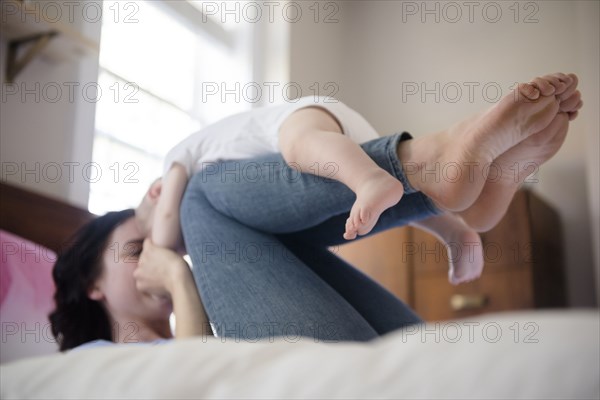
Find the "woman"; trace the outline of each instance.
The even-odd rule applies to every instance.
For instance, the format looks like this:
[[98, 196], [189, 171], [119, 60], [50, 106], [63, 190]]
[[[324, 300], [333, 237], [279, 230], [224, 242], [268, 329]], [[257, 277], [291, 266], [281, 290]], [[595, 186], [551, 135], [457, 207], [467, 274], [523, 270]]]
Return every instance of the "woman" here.
[[[118, 342], [149, 342], [172, 337], [169, 327], [169, 316], [172, 310], [177, 317], [176, 337], [186, 337], [179, 327], [193, 319], [196, 323], [190, 330], [198, 334], [211, 334], [201, 307], [186, 306], [186, 295], [191, 298], [196, 293], [189, 285], [194, 279], [202, 297], [202, 302], [217, 335], [246, 340], [262, 338], [310, 336], [317, 340], [368, 340], [406, 325], [420, 322], [419, 318], [398, 299], [379, 285], [328, 251], [327, 247], [342, 243], [343, 239], [339, 231], [354, 200], [353, 192], [341, 183], [308, 175], [300, 175], [288, 167], [278, 153], [258, 158], [220, 163], [224, 171], [257, 166], [261, 181], [241, 179], [228, 172], [224, 181], [219, 174], [200, 172], [189, 183], [182, 204], [181, 218], [185, 241], [194, 265], [194, 276], [178, 254], [143, 240], [132, 210], [110, 213], [91, 222], [76, 237], [71, 251], [60, 255], [54, 270], [57, 308], [51, 316], [53, 331], [63, 351], [97, 339]], [[383, 215], [374, 232], [436, 214], [437, 210], [424, 194], [414, 193]], [[400, 171], [396, 153], [397, 143], [409, 135], [394, 135], [365, 143], [362, 148], [381, 166], [393, 174]], [[227, 207], [236, 201], [238, 216], [251, 218], [247, 225], [215, 209]], [[269, 234], [249, 226], [254, 223], [267, 223], [266, 230], [287, 227], [296, 233]], [[150, 278], [137, 287], [136, 273], [143, 242], [144, 247], [139, 263]], [[297, 229], [292, 225], [300, 222], [308, 228]], [[248, 199], [252, 200], [259, 208], [250, 206]]]
[[[189, 182], [181, 206], [181, 224], [186, 247], [192, 259], [195, 285], [189, 285], [192, 277], [178, 254], [144, 241], [131, 210], [100, 217], [79, 233], [72, 248], [58, 259], [54, 273], [57, 307], [50, 318], [62, 351], [96, 339], [118, 342], [139, 341], [147, 342], [171, 336], [168, 317], [172, 308], [178, 318], [176, 338], [207, 333], [206, 323], [209, 319], [217, 336], [248, 340], [305, 336], [328, 341], [351, 340], [366, 341], [421, 320], [396, 297], [326, 249], [343, 242], [340, 232], [354, 201], [354, 193], [340, 182], [298, 173], [287, 166], [279, 153], [251, 159], [218, 163], [216, 170], [198, 172]], [[581, 104], [575, 75], [556, 74], [534, 79], [533, 84], [523, 84], [484, 115], [463, 122], [445, 131], [413, 140], [405, 133], [380, 138], [361, 144], [362, 148], [373, 161], [403, 184], [405, 196], [399, 203], [384, 212], [370, 234], [438, 214], [442, 210], [452, 210], [473, 226], [490, 228], [501, 218], [514, 194], [528, 174], [520, 172], [515, 179], [489, 180], [478, 160], [489, 156], [506, 176], [515, 177], [512, 168], [515, 162], [544, 162], [559, 150], [566, 135], [569, 120], [574, 119]], [[431, 167], [445, 162], [466, 166], [482, 175], [472, 179], [471, 173], [450, 181], [430, 179]], [[406, 165], [419, 167], [412, 174]], [[145, 245], [138, 262], [142, 241]], [[117, 326], [111, 333], [111, 323]]]
[[146, 267], [156, 267], [150, 270], [151, 276], [159, 282], [159, 290], [151, 294], [147, 290], [151, 288], [148, 284], [136, 287], [136, 277], [142, 269], [137, 267], [138, 259], [142, 249], [142, 243], [134, 221], [134, 209], [117, 212], [111, 212], [90, 222], [77, 233], [69, 250], [60, 255], [53, 270], [53, 276], [56, 286], [55, 300], [56, 308], [50, 316], [53, 333], [57, 339], [61, 350], [66, 350], [94, 340], [104, 340], [100, 344], [114, 342], [137, 343], [172, 337], [168, 316], [174, 311], [177, 315], [189, 315], [176, 328], [177, 337], [191, 336], [189, 326], [199, 319], [206, 320], [188, 265], [179, 255], [169, 250], [155, 247], [148, 243], [144, 246], [144, 257], [154, 262], [142, 263]]

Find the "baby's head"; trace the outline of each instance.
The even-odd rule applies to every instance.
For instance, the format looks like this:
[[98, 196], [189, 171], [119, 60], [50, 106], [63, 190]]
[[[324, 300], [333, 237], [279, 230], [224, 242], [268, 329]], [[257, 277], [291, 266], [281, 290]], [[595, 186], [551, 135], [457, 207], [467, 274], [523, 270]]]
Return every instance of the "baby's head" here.
[[158, 177], [150, 186], [139, 205], [135, 210], [135, 219], [138, 226], [142, 232], [144, 232], [145, 236], [149, 236], [151, 232], [155, 208], [156, 208], [162, 187], [162, 179]]

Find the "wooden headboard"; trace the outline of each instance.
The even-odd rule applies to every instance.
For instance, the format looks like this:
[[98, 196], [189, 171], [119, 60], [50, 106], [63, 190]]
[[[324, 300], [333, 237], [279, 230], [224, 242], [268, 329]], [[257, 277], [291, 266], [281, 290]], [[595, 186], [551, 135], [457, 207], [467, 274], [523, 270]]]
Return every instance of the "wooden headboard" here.
[[56, 252], [60, 251], [68, 241], [71, 236], [80, 227], [95, 217], [95, 215], [81, 208], [69, 204], [4, 182], [0, 182], [0, 229], [7, 231], [44, 246]]

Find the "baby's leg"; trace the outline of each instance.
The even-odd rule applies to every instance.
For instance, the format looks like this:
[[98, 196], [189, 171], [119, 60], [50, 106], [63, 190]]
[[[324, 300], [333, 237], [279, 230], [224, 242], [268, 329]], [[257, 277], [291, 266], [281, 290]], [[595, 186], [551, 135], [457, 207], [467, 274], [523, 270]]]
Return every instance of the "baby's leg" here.
[[302, 172], [336, 180], [348, 186], [356, 195], [356, 199], [347, 222], [344, 237], [349, 240], [368, 233], [372, 229], [382, 212], [398, 203], [404, 192], [402, 184], [379, 166], [364, 152], [358, 144], [342, 134], [342, 130], [334, 117], [322, 108], [308, 107], [293, 112], [283, 123], [279, 132], [279, 144], [282, 155], [288, 164]]
[[431, 233], [444, 243], [447, 250], [449, 265], [448, 280], [454, 285], [476, 279], [480, 276], [484, 265], [483, 249], [480, 237], [478, 233], [467, 225], [458, 217], [449, 213], [447, 213], [410, 223], [410, 225], [424, 230]]

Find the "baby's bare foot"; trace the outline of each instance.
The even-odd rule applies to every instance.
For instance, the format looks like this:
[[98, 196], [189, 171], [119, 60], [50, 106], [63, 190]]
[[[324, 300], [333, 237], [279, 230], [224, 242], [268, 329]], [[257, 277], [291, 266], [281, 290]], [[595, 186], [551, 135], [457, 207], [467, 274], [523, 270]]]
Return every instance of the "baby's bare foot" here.
[[[471, 206], [480, 195], [489, 172], [489, 165], [503, 153], [550, 125], [559, 111], [559, 101], [555, 94], [557, 90], [550, 82], [558, 79], [553, 74], [541, 78], [537, 78], [531, 83], [519, 84], [517, 88], [486, 112], [478, 116], [466, 120], [444, 131], [401, 143], [398, 149], [399, 158], [405, 167], [410, 184], [417, 190], [427, 194], [442, 210], [461, 211]], [[558, 88], [563, 93], [568, 90], [565, 84]]]
[[372, 230], [379, 218], [382, 212], [395, 205], [399, 202], [404, 192], [402, 184], [388, 173], [383, 170], [376, 170], [357, 186], [356, 194], [357, 198], [350, 212], [350, 215], [346, 222], [345, 232], [343, 236], [346, 240], [350, 240], [355, 239], [357, 235], [364, 235], [368, 233]]

